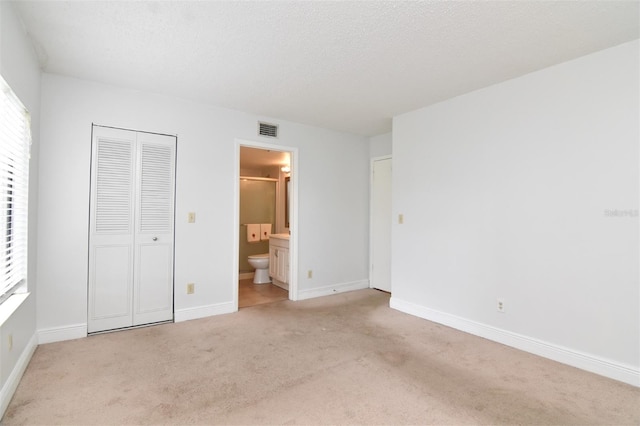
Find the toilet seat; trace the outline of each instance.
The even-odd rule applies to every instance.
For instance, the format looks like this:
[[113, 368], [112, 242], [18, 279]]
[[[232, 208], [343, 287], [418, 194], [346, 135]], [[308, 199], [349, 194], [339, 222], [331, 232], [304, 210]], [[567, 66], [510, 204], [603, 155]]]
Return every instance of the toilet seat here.
[[248, 255], [248, 261], [251, 266], [255, 268], [253, 284], [266, 284], [271, 282], [269, 275], [269, 253], [262, 253], [264, 254]]

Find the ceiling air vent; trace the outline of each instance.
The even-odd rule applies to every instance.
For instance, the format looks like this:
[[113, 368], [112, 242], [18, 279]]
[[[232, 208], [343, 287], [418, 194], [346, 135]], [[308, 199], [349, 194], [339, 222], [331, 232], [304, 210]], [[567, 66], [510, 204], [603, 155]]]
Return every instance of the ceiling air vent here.
[[259, 135], [268, 137], [277, 138], [278, 136], [278, 126], [276, 125], [262, 122], [258, 122], [258, 125]]

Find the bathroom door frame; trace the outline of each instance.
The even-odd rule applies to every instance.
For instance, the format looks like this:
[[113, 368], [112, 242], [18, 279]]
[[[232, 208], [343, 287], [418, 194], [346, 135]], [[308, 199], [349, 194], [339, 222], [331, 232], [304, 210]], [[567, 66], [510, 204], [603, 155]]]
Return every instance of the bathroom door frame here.
[[289, 206], [290, 212], [290, 227], [289, 254], [290, 258], [289, 265], [289, 300], [295, 301], [298, 300], [298, 233], [299, 226], [298, 215], [298, 157], [298, 149], [294, 147], [267, 143], [242, 139], [235, 139], [234, 184], [234, 244], [233, 279], [232, 284], [234, 311], [238, 311], [238, 301], [239, 261], [238, 257], [239, 249], [239, 234], [240, 220], [239, 215], [240, 193], [240, 147], [245, 147], [276, 151], [285, 152], [289, 152], [290, 156], [290, 185], [291, 201]]

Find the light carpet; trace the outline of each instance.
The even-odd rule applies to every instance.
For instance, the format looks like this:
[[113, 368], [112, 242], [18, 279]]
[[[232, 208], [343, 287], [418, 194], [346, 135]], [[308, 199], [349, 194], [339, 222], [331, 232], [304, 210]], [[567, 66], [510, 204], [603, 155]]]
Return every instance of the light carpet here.
[[66, 424], [404, 424], [640, 424], [640, 389], [389, 309], [389, 295], [375, 290], [363, 290], [297, 302], [285, 301], [243, 309], [237, 313], [94, 336], [77, 340], [41, 345], [37, 349], [3, 419], [2, 424]]

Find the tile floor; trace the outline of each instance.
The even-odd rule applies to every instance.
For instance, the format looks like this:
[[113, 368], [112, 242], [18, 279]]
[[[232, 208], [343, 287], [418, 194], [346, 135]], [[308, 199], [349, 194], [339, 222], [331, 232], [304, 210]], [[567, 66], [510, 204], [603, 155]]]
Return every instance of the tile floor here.
[[288, 291], [272, 284], [253, 284], [251, 279], [244, 279], [239, 281], [239, 308], [249, 307], [261, 304], [285, 300], [289, 300]]

